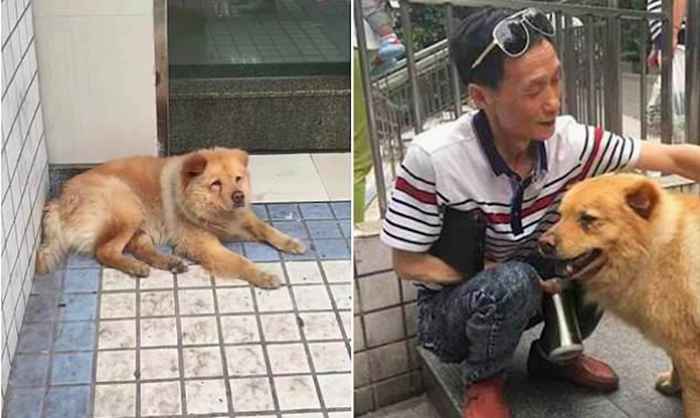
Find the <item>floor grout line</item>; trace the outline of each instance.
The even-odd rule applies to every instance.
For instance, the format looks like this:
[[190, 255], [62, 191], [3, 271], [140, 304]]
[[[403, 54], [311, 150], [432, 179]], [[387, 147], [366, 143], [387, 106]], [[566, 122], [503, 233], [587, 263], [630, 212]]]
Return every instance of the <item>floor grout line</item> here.
[[216, 319], [218, 339], [219, 343], [218, 346], [221, 357], [220, 367], [222, 367], [222, 372], [227, 400], [227, 408], [230, 414], [235, 414], [235, 407], [233, 397], [233, 393], [228, 372], [228, 361], [225, 348], [224, 341], [223, 329], [221, 321], [221, 315], [219, 311], [217, 292], [217, 288], [215, 285], [215, 280], [213, 275], [210, 275], [211, 290], [213, 299], [214, 313]]
[[[323, 396], [316, 373], [315, 367], [308, 342], [307, 342], [305, 333], [302, 326], [298, 326], [300, 336], [304, 349], [316, 391], [317, 396], [319, 401], [319, 405], [325, 418], [328, 418], [328, 414]], [[295, 294], [291, 285], [287, 289], [294, 309], [296, 322], [300, 325], [299, 318], [299, 310]], [[282, 265], [283, 271], [289, 280], [286, 262], [287, 260], [283, 260]], [[311, 240], [311, 233], [306, 222], [302, 222], [302, 224]], [[315, 253], [316, 259], [318, 262], [319, 254]], [[302, 215], [301, 208], [297, 205], [300, 214]]]
[[179, 288], [179, 274], [173, 274], [173, 285], [174, 305], [174, 309], [176, 329], [176, 338], [178, 361], [178, 370], [180, 389], [180, 399], [181, 405], [180, 412], [182, 416], [187, 415], [186, 391], [184, 371], [184, 359], [182, 335], [182, 328], [179, 303], [179, 299], [177, 296], [177, 292]]

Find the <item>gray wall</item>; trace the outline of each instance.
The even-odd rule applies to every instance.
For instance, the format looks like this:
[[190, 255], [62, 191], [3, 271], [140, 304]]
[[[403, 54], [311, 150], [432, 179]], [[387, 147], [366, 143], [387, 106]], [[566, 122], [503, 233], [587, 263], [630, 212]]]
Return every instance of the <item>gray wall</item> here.
[[355, 276], [354, 297], [354, 394], [355, 415], [359, 415], [413, 396], [423, 390], [415, 347], [416, 290], [413, 284], [399, 279], [391, 268], [391, 256], [390, 249], [380, 242], [378, 235], [354, 239]]
[[2, 137], [2, 305], [2, 396], [4, 400], [10, 365], [16, 349], [18, 336], [32, 284], [34, 269], [34, 256], [39, 237], [42, 208], [48, 188], [47, 149], [41, 108], [33, 23], [32, 5], [29, 0], [2, 0]]

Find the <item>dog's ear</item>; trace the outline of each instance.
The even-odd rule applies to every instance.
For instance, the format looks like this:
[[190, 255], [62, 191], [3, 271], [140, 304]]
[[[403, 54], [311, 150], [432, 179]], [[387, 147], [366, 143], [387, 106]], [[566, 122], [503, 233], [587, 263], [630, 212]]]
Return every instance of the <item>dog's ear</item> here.
[[239, 149], [234, 149], [233, 152], [236, 158], [246, 167], [248, 166], [249, 158], [249, 156], [247, 152], [243, 150]]
[[191, 180], [195, 177], [203, 173], [205, 169], [207, 164], [207, 160], [202, 154], [198, 153], [194, 153], [187, 157], [182, 166], [181, 174], [182, 178], [183, 188], [186, 188]]
[[649, 219], [651, 216], [659, 200], [659, 193], [655, 185], [648, 180], [642, 180], [631, 188], [626, 191], [625, 200], [628, 206], [643, 219]]

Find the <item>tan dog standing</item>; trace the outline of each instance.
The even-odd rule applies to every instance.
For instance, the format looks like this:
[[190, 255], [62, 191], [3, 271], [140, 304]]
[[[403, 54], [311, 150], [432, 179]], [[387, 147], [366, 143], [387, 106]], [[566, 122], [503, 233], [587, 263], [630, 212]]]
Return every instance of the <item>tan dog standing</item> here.
[[[283, 251], [302, 254], [305, 250], [302, 244], [258, 219], [250, 207], [250, 179], [247, 153], [238, 149], [215, 148], [169, 158], [135, 157], [115, 160], [96, 167], [71, 179], [65, 184], [61, 195], [46, 205], [43, 226], [43, 241], [37, 257], [37, 272], [46, 273], [55, 269], [69, 251], [92, 254], [103, 264], [134, 276], [145, 277], [149, 275], [149, 266], [182, 273], [187, 267], [179, 258], [159, 253], [155, 246], [166, 243], [173, 244], [175, 253], [193, 260], [218, 277], [243, 279], [258, 287], [274, 288], [280, 286], [280, 279], [257, 268], [254, 263], [226, 248], [220, 240], [242, 239], [264, 241]], [[131, 253], [136, 259], [126, 256], [124, 251]]]
[[575, 185], [565, 196], [560, 207], [561, 220], [539, 239], [542, 253], [565, 260], [567, 271], [587, 288], [590, 297], [638, 329], [653, 343], [663, 348], [673, 361], [673, 370], [658, 377], [656, 388], [666, 395], [682, 392], [685, 415], [689, 418], [700, 418], [700, 198], [669, 193], [654, 182], [642, 176], [629, 174], [597, 177]]

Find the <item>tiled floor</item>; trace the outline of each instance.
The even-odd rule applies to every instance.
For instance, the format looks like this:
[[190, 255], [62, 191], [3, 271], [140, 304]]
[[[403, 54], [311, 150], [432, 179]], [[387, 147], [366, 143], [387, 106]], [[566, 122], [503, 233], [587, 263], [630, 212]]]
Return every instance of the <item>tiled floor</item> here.
[[303, 64], [315, 64], [342, 63], [346, 65], [351, 61], [348, 40], [350, 33], [349, 23], [350, 3], [346, 0], [252, 0], [240, 1], [216, 0], [199, 3], [188, 0], [183, 4], [173, 3], [169, 16], [169, 59], [177, 75], [185, 74], [178, 67], [200, 66], [198, 74], [202, 74], [202, 68], [228, 66], [235, 72], [237, 66], [246, 65], [275, 71], [280, 75], [285, 75], [285, 66]]
[[250, 164], [252, 176], [252, 188], [254, 192], [254, 202], [275, 202], [336, 201], [351, 200], [351, 153], [320, 153], [315, 154], [256, 155], [250, 156]]
[[176, 275], [155, 269], [147, 279], [133, 279], [117, 271], [101, 267], [94, 259], [72, 255], [63, 269], [45, 278], [37, 278], [29, 301], [10, 378], [4, 416], [15, 418], [150, 417], [203, 416], [208, 417], [350, 417], [350, 324], [351, 318], [350, 203], [343, 202], [257, 204], [254, 208], [260, 217], [305, 242], [309, 250], [303, 255], [282, 254], [267, 245], [249, 242], [227, 244], [231, 249], [256, 261], [261, 268], [284, 277], [287, 285], [275, 290], [254, 289], [245, 282], [212, 278], [195, 264], [186, 273]]

